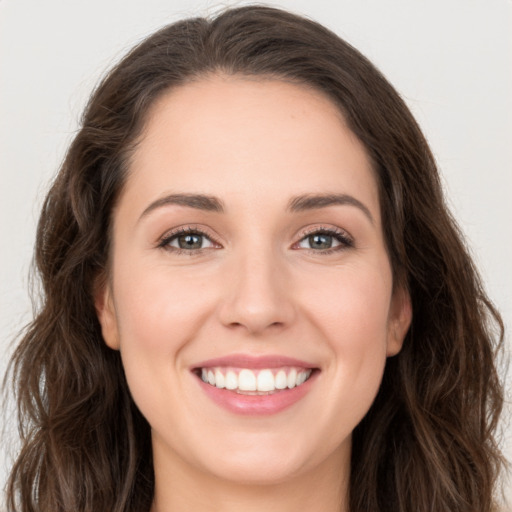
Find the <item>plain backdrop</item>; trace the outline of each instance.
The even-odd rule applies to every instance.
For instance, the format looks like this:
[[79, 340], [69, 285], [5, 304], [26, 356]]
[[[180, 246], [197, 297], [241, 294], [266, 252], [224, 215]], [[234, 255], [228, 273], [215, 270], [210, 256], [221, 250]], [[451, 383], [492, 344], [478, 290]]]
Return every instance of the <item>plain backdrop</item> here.
[[[282, 0], [267, 4], [283, 7], [308, 16], [331, 28], [367, 55], [398, 89], [412, 110], [427, 136], [440, 167], [449, 203], [468, 240], [490, 295], [502, 313], [508, 328], [512, 325], [512, 0]], [[159, 27], [183, 17], [211, 14], [226, 6], [242, 5], [248, 2], [208, 2], [204, 0], [0, 0], [0, 375], [4, 371], [13, 336], [30, 318], [29, 282], [28, 275], [33, 247], [35, 225], [43, 196], [77, 128], [80, 114], [87, 98], [100, 76], [134, 44]], [[9, 408], [5, 408], [0, 465], [0, 485], [4, 482], [10, 453], [15, 447], [14, 422]], [[510, 424], [504, 446], [512, 459], [512, 437]], [[509, 416], [512, 384], [509, 372], [508, 383]], [[510, 335], [506, 349], [511, 352]]]

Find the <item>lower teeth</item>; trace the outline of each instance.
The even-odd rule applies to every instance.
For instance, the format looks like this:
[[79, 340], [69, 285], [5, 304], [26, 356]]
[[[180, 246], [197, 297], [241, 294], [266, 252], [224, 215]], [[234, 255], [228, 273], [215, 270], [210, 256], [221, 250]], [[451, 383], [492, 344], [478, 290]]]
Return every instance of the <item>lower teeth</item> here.
[[234, 389], [236, 390], [231, 390], [238, 394], [247, 395], [252, 395], [259, 396], [275, 394], [276, 392], [285, 391], [285, 389], [282, 390], [276, 389], [272, 391], [245, 391], [238, 389]]

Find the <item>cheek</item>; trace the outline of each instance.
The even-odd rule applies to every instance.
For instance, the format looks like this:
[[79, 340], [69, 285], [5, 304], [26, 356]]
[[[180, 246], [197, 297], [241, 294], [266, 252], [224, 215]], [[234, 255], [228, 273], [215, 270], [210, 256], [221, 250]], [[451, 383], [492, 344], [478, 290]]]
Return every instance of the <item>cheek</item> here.
[[321, 294], [318, 289], [314, 294], [310, 294], [308, 308], [311, 321], [322, 334], [329, 347], [330, 355], [325, 374], [329, 381], [329, 391], [324, 397], [326, 410], [333, 408], [339, 412], [334, 417], [352, 418], [347, 424], [352, 430], [366, 413], [374, 399], [380, 385], [385, 364], [388, 333], [388, 321], [391, 292], [391, 276], [386, 267], [364, 269], [358, 268], [344, 269], [339, 278], [324, 281]]
[[390, 281], [385, 280], [382, 273], [369, 273], [362, 278], [358, 276], [351, 282], [347, 278], [347, 288], [340, 293], [340, 298], [337, 309], [332, 312], [330, 338], [337, 362], [353, 379], [355, 389], [360, 385], [365, 389], [374, 389], [379, 385], [386, 358], [386, 354], [391, 287]]
[[201, 279], [189, 280], [181, 273], [182, 278], [178, 279], [164, 267], [142, 266], [138, 269], [128, 265], [124, 267], [118, 265], [114, 283], [116, 302], [115, 306], [120, 340], [120, 350], [124, 368], [130, 390], [136, 403], [147, 418], [160, 417], [162, 411], [168, 410], [172, 390], [180, 389], [182, 385], [179, 375], [187, 370], [182, 354], [189, 341], [194, 339], [209, 312], [213, 302]]
[[163, 266], [135, 268], [128, 267], [119, 273], [115, 292], [119, 299], [116, 303], [121, 343], [125, 345], [136, 345], [140, 351], [162, 355], [176, 352], [182, 344], [193, 337], [195, 331], [201, 324], [201, 319], [209, 310], [211, 302], [205, 281], [199, 277], [188, 279], [184, 272], [171, 272]]
[[302, 288], [303, 304], [307, 304], [304, 309], [318, 329], [322, 330], [336, 352], [342, 353], [347, 351], [346, 356], [364, 351], [367, 348], [385, 344], [387, 338], [388, 322], [391, 301], [392, 287], [391, 272], [388, 265], [354, 265], [342, 267], [338, 272], [318, 273], [303, 284]]

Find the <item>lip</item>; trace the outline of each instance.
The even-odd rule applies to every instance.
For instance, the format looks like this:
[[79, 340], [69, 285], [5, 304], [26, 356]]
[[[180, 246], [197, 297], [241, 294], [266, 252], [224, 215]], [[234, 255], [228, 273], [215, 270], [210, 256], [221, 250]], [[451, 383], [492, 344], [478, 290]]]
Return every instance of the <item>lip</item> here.
[[272, 355], [256, 356], [245, 354], [232, 354], [232, 355], [211, 359], [195, 364], [192, 368], [193, 371], [200, 368], [219, 367], [235, 367], [253, 369], [276, 368], [287, 366], [291, 366], [315, 369], [316, 365], [302, 360], [280, 355]]
[[[255, 356], [243, 354], [234, 354], [228, 356], [211, 359], [196, 364], [191, 369], [200, 388], [212, 401], [225, 410], [240, 415], [269, 415], [276, 414], [290, 407], [300, 401], [311, 389], [314, 384], [319, 373], [319, 368], [309, 362], [285, 356], [275, 355]], [[247, 395], [224, 389], [220, 389], [202, 381], [197, 373], [200, 368], [219, 367], [233, 367], [253, 369], [277, 368], [289, 366], [312, 369], [313, 372], [307, 381], [302, 384], [291, 389], [282, 390], [266, 395]]]

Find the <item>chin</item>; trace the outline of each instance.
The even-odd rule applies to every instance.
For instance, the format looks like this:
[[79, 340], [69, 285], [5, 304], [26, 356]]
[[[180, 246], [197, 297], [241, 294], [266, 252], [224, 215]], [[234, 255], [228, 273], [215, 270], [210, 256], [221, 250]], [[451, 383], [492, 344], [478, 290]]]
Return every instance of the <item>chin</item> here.
[[221, 450], [218, 444], [203, 452], [204, 457], [202, 462], [203, 470], [209, 473], [216, 478], [236, 484], [259, 485], [278, 485], [304, 476], [311, 472], [315, 472], [325, 464], [330, 465], [336, 460], [339, 467], [340, 456], [345, 461], [350, 461], [350, 438], [338, 445], [324, 443], [320, 446], [308, 445], [306, 436], [293, 436], [290, 432], [289, 436], [277, 435], [266, 436], [262, 434], [255, 436], [232, 438], [228, 449]]
[[271, 459], [267, 458], [263, 461], [260, 456], [252, 458], [248, 453], [239, 457], [230, 457], [223, 460], [209, 471], [219, 479], [231, 482], [240, 485], [276, 485], [291, 480], [306, 471], [307, 462], [291, 461], [289, 456], [275, 456]]

